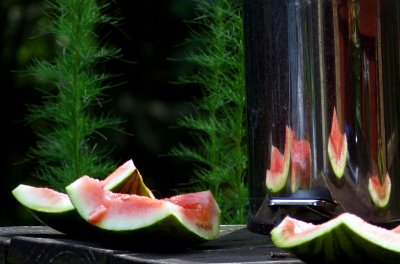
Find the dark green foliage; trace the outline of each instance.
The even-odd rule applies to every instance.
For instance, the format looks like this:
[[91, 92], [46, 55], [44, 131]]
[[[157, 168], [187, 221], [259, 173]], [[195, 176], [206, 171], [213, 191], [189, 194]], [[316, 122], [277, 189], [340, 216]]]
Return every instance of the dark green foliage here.
[[221, 207], [222, 217], [222, 223], [244, 223], [248, 199], [247, 187], [244, 177], [244, 173], [247, 160], [246, 150], [244, 73], [243, 54], [241, 5], [239, 1], [231, 0], [218, 0], [214, 1], [200, 0], [195, 0], [197, 7], [197, 18], [189, 23], [192, 27], [191, 37], [187, 42], [194, 47], [184, 59], [194, 65], [194, 70], [180, 79], [180, 83], [188, 83], [200, 85], [203, 91], [203, 97], [193, 103], [194, 114], [181, 119], [180, 125], [193, 131], [193, 136], [197, 143], [195, 149], [181, 144], [172, 150], [172, 155], [181, 156], [192, 160], [199, 165], [194, 178], [190, 181], [189, 190], [199, 190], [210, 189]]
[[98, 65], [108, 59], [118, 55], [118, 50], [112, 50], [102, 46], [96, 33], [100, 26], [107, 22], [113, 24], [118, 21], [103, 14], [107, 5], [95, 0], [59, 0], [55, 1], [48, 1], [45, 12], [49, 19], [43, 29], [45, 34], [51, 34], [54, 38], [57, 45], [55, 58], [51, 61], [43, 59], [37, 59], [29, 69], [29, 73], [46, 84], [47, 89], [42, 87], [43, 101], [42, 105], [32, 105], [26, 120], [30, 123], [40, 123], [40, 128], [37, 132], [39, 139], [37, 146], [30, 151], [28, 158], [37, 161], [38, 167], [34, 175], [47, 182], [51, 187], [60, 190], [79, 177], [85, 174], [95, 177], [103, 177], [115, 167], [115, 163], [107, 159], [108, 152], [100, 149], [98, 142], [103, 129], [110, 128], [119, 129], [120, 120], [105, 114], [101, 114], [101, 107], [105, 100], [103, 91], [111, 87], [105, 83], [110, 76], [106, 74], [96, 71]]

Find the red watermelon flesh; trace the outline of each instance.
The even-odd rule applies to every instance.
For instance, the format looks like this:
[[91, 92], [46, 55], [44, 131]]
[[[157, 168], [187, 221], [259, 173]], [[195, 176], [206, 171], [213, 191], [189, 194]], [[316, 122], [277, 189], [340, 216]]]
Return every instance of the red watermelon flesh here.
[[395, 233], [398, 233], [400, 236], [400, 225], [398, 225], [398, 226], [392, 229], [391, 231]]
[[286, 127], [285, 139], [284, 154], [281, 154], [278, 148], [272, 145], [271, 150], [270, 157], [271, 155], [270, 162], [270, 166], [268, 170], [267, 168], [266, 175], [266, 186], [269, 191], [273, 193], [279, 192], [285, 187], [289, 171], [290, 161], [291, 144], [292, 132], [290, 128]]
[[[127, 225], [131, 225], [135, 224], [140, 225], [140, 222], [145, 222], [150, 221], [143, 216], [139, 219], [134, 216], [137, 211], [146, 210], [150, 215], [158, 213], [162, 217], [167, 213], [168, 207], [157, 199], [152, 199], [142, 196], [119, 193], [115, 193], [105, 190], [102, 186], [101, 181], [91, 178], [87, 176], [83, 176], [67, 187], [67, 191], [73, 187], [70, 186], [79, 186], [74, 193], [72, 198], [70, 194], [71, 199], [78, 196], [79, 201], [75, 206], [79, 213], [81, 213], [80, 209], [81, 205], [85, 205], [85, 214], [81, 215], [90, 222], [94, 224], [106, 225], [110, 218], [121, 217], [121, 212], [124, 217], [129, 217], [133, 220], [138, 221], [138, 223], [132, 221]], [[115, 225], [112, 227], [117, 230], [121, 229], [125, 228]]]
[[121, 165], [104, 179], [102, 182], [102, 183], [104, 186], [108, 184], [121, 178], [127, 174], [131, 174], [136, 168], [132, 160], [133, 159], [130, 159], [123, 164]]
[[306, 189], [310, 187], [310, 172], [311, 162], [310, 149], [310, 145], [309, 141], [304, 139], [298, 140], [294, 138], [292, 139], [291, 158], [291, 189], [293, 193], [300, 187]]
[[191, 240], [194, 238], [202, 240], [209, 240], [214, 238], [218, 235], [219, 229], [220, 210], [210, 191], [206, 191], [195, 193], [184, 194], [166, 199], [154, 199], [143, 196], [115, 193], [105, 190], [101, 187], [101, 183], [97, 180], [87, 176], [83, 176], [65, 188], [73, 204], [80, 215], [89, 222], [103, 230], [108, 230], [122, 232], [130, 232], [137, 235], [145, 233], [150, 233], [157, 236], [170, 236], [171, 230], [176, 230], [177, 233], [186, 233], [180, 238]]
[[283, 169], [284, 163], [284, 157], [279, 150], [279, 149], [274, 146], [272, 146], [271, 151], [271, 162], [269, 171], [275, 173], [281, 173]]
[[329, 137], [330, 143], [331, 143], [335, 154], [339, 155], [342, 151], [343, 146], [343, 142], [342, 138], [343, 136], [339, 127], [338, 122], [336, 110], [334, 107], [333, 117], [332, 119], [331, 132]]
[[190, 193], [179, 195], [164, 199], [166, 201], [168, 201], [181, 207], [180, 211], [187, 219], [191, 221], [196, 225], [200, 227], [205, 229], [212, 230], [213, 228], [214, 217], [216, 212], [219, 212], [219, 208], [212, 195], [210, 191], [204, 191], [202, 192]]
[[344, 173], [345, 168], [347, 159], [347, 138], [345, 133], [342, 133], [338, 123], [336, 108], [334, 108], [333, 111], [331, 130], [328, 142], [328, 154], [332, 168], [337, 178], [341, 179]]

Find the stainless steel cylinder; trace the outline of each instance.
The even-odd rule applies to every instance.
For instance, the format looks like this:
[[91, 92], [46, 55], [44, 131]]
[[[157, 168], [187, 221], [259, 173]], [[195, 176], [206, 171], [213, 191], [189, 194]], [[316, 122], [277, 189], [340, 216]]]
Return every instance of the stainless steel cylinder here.
[[249, 228], [258, 232], [266, 232], [285, 215], [290, 214], [298, 218], [316, 222], [325, 221], [345, 211], [357, 214], [369, 222], [386, 225], [397, 223], [400, 216], [400, 60], [400, 1], [379, 0], [244, 0], [244, 30], [249, 163], [248, 167], [249, 187]]

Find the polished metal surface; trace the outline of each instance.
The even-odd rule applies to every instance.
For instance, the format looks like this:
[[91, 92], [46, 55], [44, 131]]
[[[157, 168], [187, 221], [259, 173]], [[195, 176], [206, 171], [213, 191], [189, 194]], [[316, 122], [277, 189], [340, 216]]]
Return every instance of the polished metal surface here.
[[[383, 222], [400, 218], [400, 105], [400, 2], [385, 0], [259, 0], [255, 1], [244, 1], [247, 103], [249, 158], [248, 174], [250, 182], [250, 221], [269, 223], [270, 219], [265, 219], [265, 201], [270, 196], [290, 197], [296, 190], [312, 190], [316, 188], [324, 188], [331, 193], [338, 206], [332, 217], [344, 211], [352, 212], [372, 222]], [[287, 138], [285, 131], [289, 126], [292, 136], [289, 176], [284, 189], [278, 193], [272, 193], [266, 187], [266, 171], [271, 169], [271, 150], [274, 146], [284, 155]], [[336, 177], [330, 163], [328, 152], [328, 145], [334, 113], [336, 111], [339, 128], [346, 136], [348, 154], [343, 178]], [[376, 175], [382, 185], [387, 174], [391, 181], [388, 206], [380, 207], [372, 201], [367, 183]]]

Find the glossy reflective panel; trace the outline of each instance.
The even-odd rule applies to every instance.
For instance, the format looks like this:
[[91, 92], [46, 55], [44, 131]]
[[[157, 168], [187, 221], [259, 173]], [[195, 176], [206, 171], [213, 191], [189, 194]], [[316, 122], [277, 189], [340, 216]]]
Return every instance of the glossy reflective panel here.
[[[399, 129], [400, 121], [400, 56], [399, 52], [400, 26], [400, 2], [384, 0], [292, 0], [283, 1], [260, 0], [256, 1], [244, 1], [247, 104], [249, 155], [250, 204], [249, 221], [256, 224], [274, 225], [283, 214], [292, 213], [300, 217], [322, 222], [344, 211], [356, 213], [370, 222], [383, 223], [395, 221], [400, 218], [400, 153]], [[293, 201], [300, 201], [304, 198], [319, 199], [324, 203], [313, 206], [299, 202], [296, 206]], [[282, 205], [281, 200], [290, 197], [290, 205]], [[345, 158], [340, 162], [341, 153]], [[336, 159], [336, 167], [331, 162]], [[343, 175], [338, 175], [343, 168]], [[283, 183], [282, 188], [275, 188]]]

